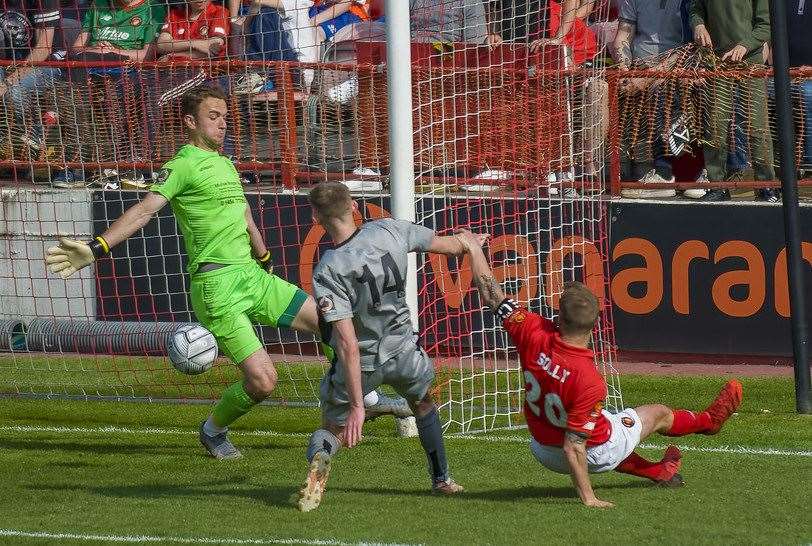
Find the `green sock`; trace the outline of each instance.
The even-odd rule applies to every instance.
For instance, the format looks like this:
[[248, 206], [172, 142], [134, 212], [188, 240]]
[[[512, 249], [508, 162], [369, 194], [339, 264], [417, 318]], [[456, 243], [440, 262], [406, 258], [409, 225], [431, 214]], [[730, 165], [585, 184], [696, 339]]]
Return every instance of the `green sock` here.
[[241, 381], [229, 386], [224, 392], [212, 413], [214, 423], [218, 426], [223, 427], [227, 427], [239, 418], [249, 412], [257, 403], [246, 392]]

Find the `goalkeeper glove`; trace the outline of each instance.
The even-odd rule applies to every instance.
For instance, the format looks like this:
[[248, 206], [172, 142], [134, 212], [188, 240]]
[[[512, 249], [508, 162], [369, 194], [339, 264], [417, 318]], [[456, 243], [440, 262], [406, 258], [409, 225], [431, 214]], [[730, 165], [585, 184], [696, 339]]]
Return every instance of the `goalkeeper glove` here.
[[273, 263], [271, 259], [271, 255], [270, 251], [266, 251], [264, 255], [256, 259], [260, 266], [270, 274], [274, 273], [273, 272]]
[[105, 240], [99, 236], [89, 243], [65, 238], [60, 239], [59, 246], [48, 248], [46, 255], [46, 263], [49, 270], [54, 273], [58, 273], [62, 279], [66, 279], [81, 269], [91, 264], [99, 257], [109, 253], [109, 246]]

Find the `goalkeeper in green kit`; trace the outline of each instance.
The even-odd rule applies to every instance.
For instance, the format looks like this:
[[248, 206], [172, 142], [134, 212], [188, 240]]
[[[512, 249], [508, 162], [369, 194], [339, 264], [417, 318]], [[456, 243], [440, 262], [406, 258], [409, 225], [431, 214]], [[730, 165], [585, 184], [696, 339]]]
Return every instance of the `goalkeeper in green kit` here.
[[[255, 333], [252, 322], [278, 327], [284, 327], [318, 335], [318, 320], [314, 299], [301, 289], [272, 274], [270, 255], [247, 204], [238, 173], [231, 160], [219, 153], [226, 133], [227, 104], [225, 94], [216, 88], [200, 87], [187, 93], [182, 100], [183, 121], [190, 139], [164, 167], [142, 201], [128, 209], [103, 233], [88, 243], [62, 238], [58, 247], [48, 248], [46, 259], [49, 269], [65, 279], [90, 264], [146, 225], [154, 214], [170, 203], [181, 230], [189, 259], [188, 270], [191, 277], [191, 302], [196, 317], [215, 337], [221, 350], [242, 370], [244, 379], [228, 387], [200, 430], [200, 441], [210, 454], [217, 459], [233, 459], [242, 456], [227, 437], [228, 426], [270, 395], [278, 382], [275, 366]], [[368, 415], [392, 413], [400, 417], [410, 415], [404, 400], [393, 400], [381, 395], [376, 407], [367, 407]]]

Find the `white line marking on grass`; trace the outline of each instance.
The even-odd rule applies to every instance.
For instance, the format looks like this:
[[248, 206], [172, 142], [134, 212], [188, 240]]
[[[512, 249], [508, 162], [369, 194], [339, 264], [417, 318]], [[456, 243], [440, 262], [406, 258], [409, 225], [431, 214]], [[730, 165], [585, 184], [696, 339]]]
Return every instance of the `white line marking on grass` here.
[[[123, 434], [186, 435], [198, 435], [197, 431], [187, 429], [150, 427], [138, 428], [109, 426], [101, 427], [82, 427], [27, 425], [0, 426], [0, 432], [80, 434], [93, 434], [116, 433]], [[769, 448], [758, 448], [743, 446], [729, 446], [709, 447], [678, 445], [681, 451], [693, 452], [769, 456], [800, 457], [812, 457], [812, 451]], [[525, 444], [529, 443], [529, 436], [476, 435], [448, 434], [446, 439], [455, 440], [480, 441], [498, 443], [516, 443]], [[310, 437], [310, 433], [291, 433], [257, 430], [234, 430], [231, 434], [240, 436], [295, 438], [303, 438]], [[642, 449], [665, 449], [665, 445], [643, 443], [638, 447]]]
[[29, 538], [36, 538], [54, 540], [72, 540], [90, 542], [148, 543], [210, 544], [251, 545], [299, 545], [322, 546], [348, 546], [352, 545], [375, 546], [409, 546], [396, 544], [367, 542], [355, 542], [351, 543], [327, 539], [302, 539], [284, 538], [276, 539], [272, 538], [256, 539], [222, 538], [165, 536], [133, 535], [103, 535], [72, 533], [33, 532], [10, 529], [0, 529], [0, 537]]
[[[120, 427], [114, 426], [92, 427], [45, 426], [37, 425], [14, 425], [12, 426], [0, 426], [0, 431], [17, 432], [41, 432], [89, 434], [102, 433], [139, 434], [170, 435], [197, 435], [198, 431], [186, 429], [149, 427], [141, 428]], [[287, 433], [258, 430], [248, 431], [231, 431], [232, 435], [267, 437], [310, 437], [309, 433]]]
[[[812, 457], [812, 451], [796, 450], [788, 450], [769, 448], [752, 448], [745, 446], [730, 446], [708, 447], [702, 447], [682, 445], [676, 446], [682, 451], [688, 451], [710, 453], [717, 453], [751, 455], [782, 456]], [[644, 444], [640, 444], [639, 448], [646, 449], [656, 449], [661, 450], [666, 448], [666, 445]]]
[[[798, 450], [789, 450], [770, 448], [753, 448], [745, 446], [730, 446], [708, 447], [681, 445], [677, 445], [681, 451], [712, 453], [717, 453], [750, 455], [783, 456], [812, 457], [812, 451]], [[451, 438], [469, 440], [479, 440], [488, 442], [503, 443], [519, 443], [526, 444], [530, 442], [530, 437], [516, 436], [482, 435], [469, 435], [453, 434], [446, 437]], [[665, 449], [667, 445], [661, 445], [644, 443], [637, 446], [641, 449]]]

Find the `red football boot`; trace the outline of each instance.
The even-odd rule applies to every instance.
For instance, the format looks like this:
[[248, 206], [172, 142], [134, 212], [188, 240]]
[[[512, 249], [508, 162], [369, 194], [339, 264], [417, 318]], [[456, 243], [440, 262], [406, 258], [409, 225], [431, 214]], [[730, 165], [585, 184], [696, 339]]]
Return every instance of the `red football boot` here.
[[678, 472], [681, 466], [681, 453], [678, 447], [674, 445], [669, 445], [666, 450], [662, 459], [659, 463], [662, 469], [660, 474], [654, 480], [656, 484], [665, 487], [681, 487], [685, 483], [682, 477]]
[[700, 434], [712, 435], [717, 434], [721, 429], [723, 425], [729, 418], [739, 407], [741, 403], [743, 395], [742, 385], [739, 381], [734, 379], [727, 382], [720, 391], [716, 398], [706, 410], [710, 417], [711, 425], [708, 429]]

